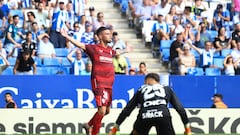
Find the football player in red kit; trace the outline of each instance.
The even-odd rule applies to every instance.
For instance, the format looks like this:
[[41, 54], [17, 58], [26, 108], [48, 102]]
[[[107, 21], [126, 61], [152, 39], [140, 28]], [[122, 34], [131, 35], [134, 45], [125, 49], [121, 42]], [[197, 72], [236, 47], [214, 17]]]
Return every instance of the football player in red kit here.
[[92, 62], [92, 69], [91, 78], [92, 90], [94, 94], [98, 110], [89, 122], [83, 125], [83, 126], [86, 130], [86, 134], [96, 135], [98, 134], [101, 126], [101, 122], [104, 116], [105, 115], [109, 113], [112, 100], [112, 88], [115, 76], [113, 64], [112, 59], [115, 55], [116, 51], [107, 45], [111, 42], [112, 35], [111, 37], [111, 32], [108, 28], [104, 27], [100, 27], [96, 32], [98, 37], [99, 37], [100, 43], [95, 45], [86, 45], [74, 39], [70, 36], [63, 30], [61, 31], [62, 35], [72, 42], [75, 46], [80, 48], [84, 50], [87, 55], [88, 55]]

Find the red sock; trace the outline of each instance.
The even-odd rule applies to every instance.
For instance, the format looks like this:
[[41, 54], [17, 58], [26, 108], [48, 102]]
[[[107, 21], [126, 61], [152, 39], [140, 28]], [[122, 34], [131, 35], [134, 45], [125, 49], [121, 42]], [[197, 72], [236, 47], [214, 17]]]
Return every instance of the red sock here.
[[94, 116], [92, 118], [88, 123], [88, 125], [93, 127], [92, 130], [93, 128], [92, 132], [92, 135], [97, 135], [99, 132], [101, 126], [101, 122], [104, 116], [99, 114], [97, 111]]

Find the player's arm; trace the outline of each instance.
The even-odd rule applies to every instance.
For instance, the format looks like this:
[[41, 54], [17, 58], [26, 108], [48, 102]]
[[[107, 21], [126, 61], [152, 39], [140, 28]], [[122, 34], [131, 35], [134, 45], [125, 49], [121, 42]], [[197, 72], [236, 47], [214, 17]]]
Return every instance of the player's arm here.
[[61, 29], [61, 34], [67, 39], [71, 42], [77, 47], [82, 48], [80, 49], [86, 50], [85, 44], [82, 43], [77, 40], [76, 40], [67, 34], [67, 31], [63, 29]]
[[183, 106], [178, 98], [170, 87], [164, 87], [169, 90], [168, 91], [170, 94], [170, 102], [171, 104], [178, 113], [179, 114], [184, 125], [185, 130], [184, 134], [187, 135], [191, 135], [191, 130], [189, 120], [187, 116], [186, 112]]
[[109, 135], [113, 135], [116, 134], [116, 133], [119, 129], [119, 127], [126, 118], [127, 117], [128, 117], [138, 104], [138, 98], [140, 93], [139, 92], [141, 91], [139, 91], [135, 94], [134, 94], [133, 98], [128, 102], [126, 106], [122, 111], [118, 117], [114, 125], [114, 126], [109, 134]]

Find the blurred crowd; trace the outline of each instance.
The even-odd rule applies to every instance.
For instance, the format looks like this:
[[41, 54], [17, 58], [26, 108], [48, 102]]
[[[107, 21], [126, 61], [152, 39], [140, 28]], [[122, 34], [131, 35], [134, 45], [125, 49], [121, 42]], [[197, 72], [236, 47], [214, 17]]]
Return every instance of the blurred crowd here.
[[[200, 71], [200, 75], [216, 75], [220, 74], [229, 75], [236, 75], [240, 74], [240, 25], [239, 21], [240, 17], [240, 8], [239, 0], [226, 1], [182, 0], [113, 0], [113, 5], [120, 8], [122, 14], [128, 19], [129, 27], [136, 30], [136, 36], [142, 38], [146, 43], [150, 42], [154, 57], [161, 55], [160, 58], [166, 57], [169, 64], [169, 73], [176, 75], [196, 75]], [[113, 62], [116, 74], [133, 74], [146, 71], [141, 71], [140, 65], [145, 62], [139, 63], [139, 67], [133, 69], [129, 59], [121, 54], [125, 53], [129, 51], [128, 43], [119, 38], [119, 34], [111, 23], [105, 21], [103, 12], [97, 12], [94, 6], [88, 6], [88, 0], [1, 0], [0, 3], [0, 58], [0, 73], [10, 68], [13, 74], [38, 74], [39, 69], [45, 65], [50, 58], [54, 59], [61, 57], [58, 60], [59, 65], [63, 65], [64, 61], [68, 61], [65, 72], [68, 74], [89, 74], [91, 65], [91, 62], [83, 51], [76, 48], [60, 34], [60, 30], [63, 29], [67, 30], [69, 34], [77, 40], [86, 44], [96, 44], [99, 42], [95, 32], [99, 27], [104, 26], [112, 30], [112, 41], [109, 45], [118, 51], [120, 54], [113, 58]], [[169, 47], [162, 49], [164, 41], [171, 41]], [[67, 54], [63, 55], [59, 54], [60, 49], [67, 49]], [[57, 74], [64, 73], [55, 68]]]
[[240, 63], [239, 64], [240, 54], [240, 7], [239, 0], [226, 1], [220, 0], [174, 0], [170, 1], [166, 0], [128, 0], [128, 9], [124, 10], [123, 8], [126, 3], [122, 1], [115, 0], [116, 5], [120, 6], [122, 13], [127, 15], [129, 22], [129, 27], [135, 29], [137, 37], [142, 38], [148, 45], [150, 42], [154, 58], [160, 55], [160, 59], [168, 63], [169, 73], [175, 75], [239, 75]]
[[128, 52], [128, 43], [120, 39], [117, 31], [115, 31], [113, 25], [104, 20], [104, 13], [100, 11], [96, 13], [96, 10], [94, 6], [88, 6], [88, 0], [5, 0], [1, 0], [0, 3], [0, 61], [0, 73], [5, 74], [18, 74], [22, 75], [37, 74], [63, 74], [86, 75], [90, 75], [92, 65], [86, 54], [81, 49], [75, 48], [73, 44], [65, 39], [61, 34], [62, 29], [66, 30], [73, 38], [83, 43], [95, 45], [99, 43], [99, 40], [95, 32], [99, 27], [103, 26], [109, 28], [112, 33], [112, 42], [108, 44], [120, 53], [113, 59], [113, 61], [116, 74], [136, 74], [143, 71], [136, 71], [136, 68], [131, 68], [130, 60], [121, 54]]

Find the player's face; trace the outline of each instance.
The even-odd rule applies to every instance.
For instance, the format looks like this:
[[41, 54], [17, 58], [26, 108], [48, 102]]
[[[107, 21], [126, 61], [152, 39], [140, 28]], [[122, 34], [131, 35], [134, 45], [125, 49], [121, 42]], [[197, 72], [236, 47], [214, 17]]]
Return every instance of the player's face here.
[[11, 95], [7, 94], [6, 96], [5, 94], [5, 101], [7, 102], [11, 100], [12, 100], [12, 99]]
[[102, 41], [107, 44], [107, 43], [111, 43], [111, 40], [112, 38], [110, 30], [106, 30], [104, 31], [103, 31], [101, 35], [102, 35]]

